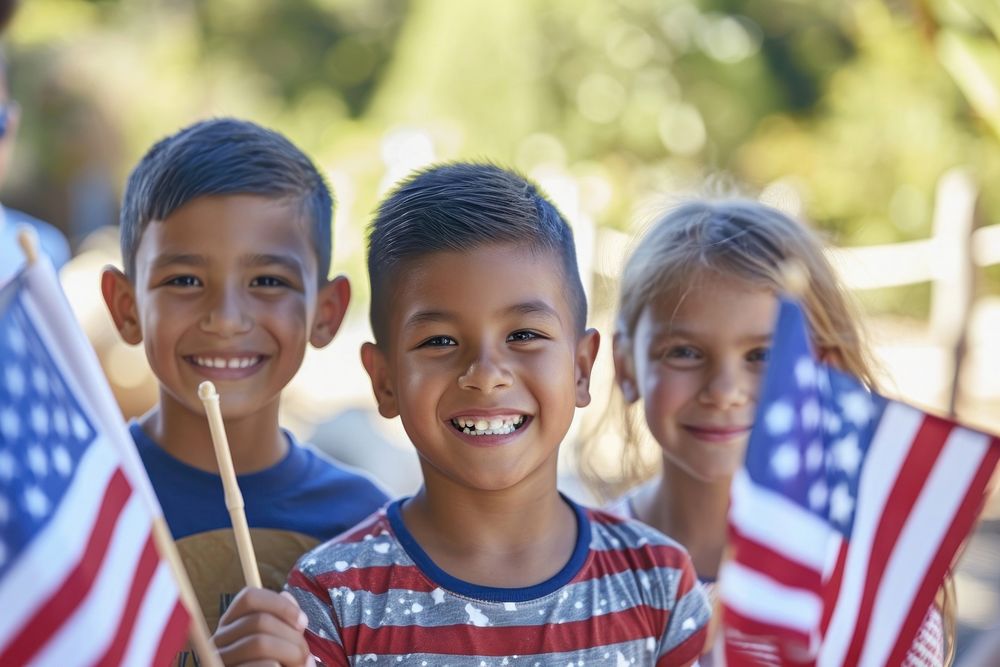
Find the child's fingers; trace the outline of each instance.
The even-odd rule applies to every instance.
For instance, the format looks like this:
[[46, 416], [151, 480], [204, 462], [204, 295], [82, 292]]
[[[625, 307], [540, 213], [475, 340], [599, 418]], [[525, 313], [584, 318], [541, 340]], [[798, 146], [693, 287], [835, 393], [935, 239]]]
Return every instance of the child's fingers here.
[[311, 655], [301, 630], [296, 629], [281, 620], [267, 613], [251, 613], [220, 627], [213, 638], [225, 665], [240, 665], [257, 661], [274, 661], [286, 667], [298, 667], [308, 664]]
[[260, 662], [274, 667], [278, 664], [288, 667], [298, 667], [309, 664], [311, 656], [303, 634], [305, 627], [305, 617], [292, 596], [267, 590], [246, 588], [239, 593], [222, 617], [213, 638], [225, 665], [245, 665]]
[[286, 592], [279, 593], [265, 589], [249, 588], [243, 588], [239, 593], [222, 616], [220, 620], [220, 627], [235, 619], [254, 613], [265, 613], [280, 619], [290, 626], [300, 631], [306, 629], [306, 616], [299, 608], [293, 596]]

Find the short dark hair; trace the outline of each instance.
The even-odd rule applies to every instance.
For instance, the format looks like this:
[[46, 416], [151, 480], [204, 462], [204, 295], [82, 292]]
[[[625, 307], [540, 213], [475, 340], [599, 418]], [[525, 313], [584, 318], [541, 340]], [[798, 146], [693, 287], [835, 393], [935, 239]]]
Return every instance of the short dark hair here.
[[371, 288], [370, 320], [377, 342], [384, 342], [387, 331], [388, 288], [406, 262], [440, 251], [465, 251], [492, 244], [519, 244], [537, 252], [549, 252], [558, 258], [566, 288], [567, 298], [578, 332], [582, 333], [586, 325], [587, 303], [579, 273], [572, 231], [563, 216], [535, 184], [516, 172], [490, 163], [453, 162], [434, 166], [415, 173], [396, 186], [381, 203], [369, 228], [368, 245], [368, 269]]
[[247, 121], [230, 118], [220, 118], [195, 123], [157, 142], [143, 157], [132, 171], [126, 185], [120, 217], [120, 241], [125, 274], [133, 280], [135, 276], [135, 256], [142, 234], [152, 220], [162, 220], [187, 203], [201, 196], [243, 194], [298, 199], [302, 212], [310, 221], [318, 264], [318, 275], [321, 282], [328, 277], [332, 247], [331, 223], [333, 210], [333, 198], [325, 180], [308, 157], [281, 134]]

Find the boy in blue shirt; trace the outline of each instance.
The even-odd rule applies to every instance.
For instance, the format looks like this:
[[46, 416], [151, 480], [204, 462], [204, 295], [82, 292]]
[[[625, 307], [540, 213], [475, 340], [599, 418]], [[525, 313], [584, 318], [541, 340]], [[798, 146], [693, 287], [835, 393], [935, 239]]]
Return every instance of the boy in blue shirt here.
[[196, 389], [203, 380], [211, 380], [219, 390], [221, 408], [264, 586], [279, 590], [296, 558], [316, 544], [339, 534], [388, 500], [375, 484], [304, 447], [278, 424], [281, 392], [300, 367], [308, 344], [321, 348], [332, 341], [348, 306], [351, 288], [343, 275], [330, 279], [332, 197], [325, 181], [308, 158], [281, 135], [243, 120], [217, 119], [194, 124], [155, 144], [130, 173], [120, 218], [123, 271], [109, 267], [102, 275], [102, 293], [120, 335], [128, 344], [142, 344], [159, 385], [159, 403], [129, 426], [212, 630], [234, 594], [244, 585], [206, 417]]
[[[586, 305], [570, 229], [555, 207], [527, 179], [493, 165], [456, 163], [430, 168], [404, 181], [382, 202], [371, 228], [368, 263], [372, 289], [371, 320], [376, 342], [363, 345], [362, 356], [382, 416], [399, 418], [419, 455], [424, 485], [415, 495], [392, 503], [351, 530], [302, 556], [286, 585], [305, 615], [306, 624], [288, 599], [261, 591], [242, 593], [223, 622], [226, 643], [253, 646], [241, 659], [273, 659], [287, 665], [308, 664], [309, 652], [329, 667], [362, 663], [420, 665], [692, 665], [705, 645], [709, 607], [682, 546], [643, 524], [580, 506], [559, 493], [556, 486], [558, 451], [576, 409], [590, 403], [589, 382], [599, 343], [597, 331], [586, 328]], [[307, 652], [301, 649], [302, 626], [306, 625]]]

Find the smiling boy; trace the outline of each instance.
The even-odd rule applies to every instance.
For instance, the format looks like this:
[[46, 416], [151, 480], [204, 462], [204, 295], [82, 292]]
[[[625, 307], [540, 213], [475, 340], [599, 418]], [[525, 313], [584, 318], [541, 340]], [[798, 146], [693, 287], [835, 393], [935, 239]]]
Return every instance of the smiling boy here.
[[221, 396], [221, 408], [264, 586], [279, 589], [296, 558], [314, 545], [343, 531], [381, 505], [387, 497], [368, 479], [343, 468], [303, 446], [278, 425], [280, 394], [301, 365], [308, 343], [322, 348], [333, 339], [349, 303], [350, 287], [343, 275], [329, 280], [332, 198], [326, 184], [310, 160], [283, 136], [245, 121], [218, 119], [195, 124], [155, 144], [134, 169], [127, 184], [121, 216], [121, 241], [124, 272], [108, 267], [102, 275], [102, 293], [119, 332], [127, 344], [143, 344], [151, 368], [159, 383], [159, 401], [130, 428], [211, 628], [243, 582], [206, 417], [196, 389], [204, 379], [214, 382]]
[[[522, 177], [493, 165], [456, 163], [421, 171], [398, 186], [381, 205], [370, 230], [371, 319], [376, 342], [363, 345], [362, 354], [382, 416], [399, 417], [420, 458], [424, 484], [415, 495], [392, 503], [350, 531], [303, 556], [286, 586], [309, 618], [306, 638], [313, 654], [329, 666], [368, 661], [418, 665], [581, 664], [688, 665], [696, 661], [704, 645], [709, 609], [684, 549], [647, 526], [582, 507], [557, 492], [557, 452], [576, 410], [590, 403], [589, 381], [599, 342], [597, 331], [585, 328], [586, 306], [570, 228], [552, 204]], [[276, 595], [255, 608], [282, 618], [294, 617]]]

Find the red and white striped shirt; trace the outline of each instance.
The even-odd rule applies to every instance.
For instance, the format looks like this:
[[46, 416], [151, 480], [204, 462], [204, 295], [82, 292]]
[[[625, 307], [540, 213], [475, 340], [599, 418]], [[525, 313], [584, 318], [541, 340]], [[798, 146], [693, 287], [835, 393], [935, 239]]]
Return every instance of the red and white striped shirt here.
[[668, 666], [695, 664], [705, 644], [710, 608], [685, 550], [675, 542], [639, 522], [571, 504], [577, 517], [578, 539], [573, 554], [561, 571], [545, 582], [527, 588], [494, 588], [472, 584], [448, 575], [431, 561], [402, 523], [398, 500], [345, 534], [305, 554], [290, 575], [287, 587], [310, 619], [306, 637], [314, 654], [328, 666], [364, 663], [445, 666], [591, 664]]

